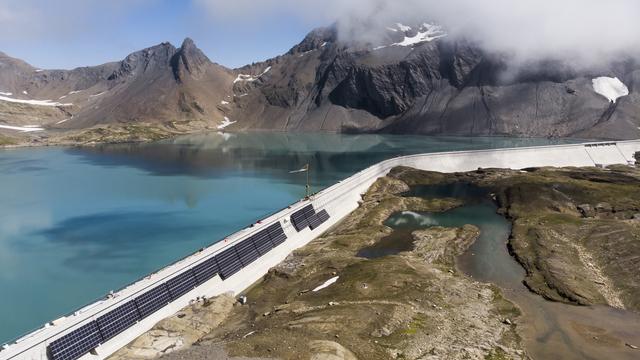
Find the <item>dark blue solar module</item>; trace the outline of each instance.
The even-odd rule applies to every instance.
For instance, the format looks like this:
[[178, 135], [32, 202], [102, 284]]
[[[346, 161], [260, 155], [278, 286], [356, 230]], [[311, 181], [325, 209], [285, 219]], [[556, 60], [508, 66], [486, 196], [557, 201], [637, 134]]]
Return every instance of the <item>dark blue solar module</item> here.
[[273, 246], [270, 240], [269, 233], [267, 229], [265, 229], [253, 236], [251, 238], [258, 252], [261, 256], [265, 254], [273, 248]]
[[188, 270], [167, 281], [166, 284], [168, 290], [171, 296], [172, 300], [175, 300], [193, 289], [197, 286], [195, 277], [191, 270]]
[[248, 238], [235, 245], [235, 248], [238, 255], [243, 266], [243, 267], [247, 266], [257, 259], [261, 255], [257, 251], [254, 245], [252, 239]]
[[220, 253], [215, 256], [220, 272], [220, 276], [223, 280], [231, 276], [240, 270], [243, 266], [239, 259], [234, 246]]
[[135, 300], [135, 302], [139, 311], [141, 318], [144, 318], [168, 304], [171, 301], [169, 293], [165, 284], [162, 284], [158, 286], [137, 297]]
[[327, 211], [323, 209], [319, 212], [317, 214], [320, 219], [323, 223], [329, 219], [330, 217]]
[[270, 226], [267, 230], [269, 234], [270, 239], [274, 247], [275, 247], [284, 242], [287, 238], [280, 223], [279, 222], [275, 224]]
[[308, 219], [310, 229], [313, 230], [320, 226], [322, 223], [321, 219], [318, 216], [318, 214], [315, 214]]
[[53, 360], [76, 360], [97, 346], [102, 342], [102, 338], [96, 322], [93, 321], [52, 342], [48, 347], [49, 356]]
[[132, 300], [101, 316], [96, 320], [104, 341], [106, 341], [123, 331], [137, 322], [140, 318], [135, 302]]
[[305, 228], [309, 225], [308, 221], [308, 217], [315, 213], [312, 203], [299, 210], [293, 213], [290, 218], [293, 224], [295, 229], [299, 232]]
[[218, 273], [219, 268], [214, 258], [213, 257], [193, 267], [193, 271], [197, 284], [199, 285], [214, 277], [216, 273]]
[[309, 225], [312, 230], [317, 228], [323, 223], [329, 219], [329, 216], [326, 210], [321, 210], [321, 211], [315, 214], [309, 221]]
[[284, 232], [280, 223], [279, 222], [275, 224], [270, 226], [267, 230], [269, 232], [269, 236], [272, 243], [274, 247], [275, 247], [284, 242], [287, 238]]
[[308, 220], [316, 213], [312, 204], [310, 204], [302, 209], [302, 210], [304, 214], [307, 219]]

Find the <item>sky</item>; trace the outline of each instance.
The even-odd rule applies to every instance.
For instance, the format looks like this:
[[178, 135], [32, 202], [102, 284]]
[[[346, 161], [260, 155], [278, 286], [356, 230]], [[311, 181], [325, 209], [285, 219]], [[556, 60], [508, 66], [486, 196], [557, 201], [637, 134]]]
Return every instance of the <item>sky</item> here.
[[313, 27], [337, 23], [341, 40], [356, 41], [374, 41], [387, 26], [399, 21], [418, 24], [426, 21], [442, 25], [449, 35], [447, 39], [465, 38], [478, 43], [487, 51], [506, 54], [514, 64], [525, 65], [537, 60], [553, 58], [574, 66], [595, 66], [630, 55], [640, 57], [640, 20], [640, 1], [635, 0], [311, 0], [0, 0], [0, 50], [42, 68], [72, 68], [78, 66], [95, 65], [124, 58], [129, 53], [167, 40], [178, 47], [185, 37], [191, 37], [210, 59], [228, 67], [237, 67], [282, 54], [304, 38]]
[[191, 37], [199, 48], [213, 61], [229, 67], [236, 67], [280, 55], [302, 40], [309, 31], [322, 23], [319, 19], [294, 16], [275, 8], [265, 18], [254, 12], [251, 16], [244, 16], [238, 11], [232, 14], [221, 12], [211, 4], [217, 1], [182, 0], [0, 0], [0, 51], [10, 56], [22, 59], [36, 67], [47, 69], [68, 69], [76, 67], [95, 65], [123, 59], [129, 53], [167, 41], [179, 47], [185, 37]]

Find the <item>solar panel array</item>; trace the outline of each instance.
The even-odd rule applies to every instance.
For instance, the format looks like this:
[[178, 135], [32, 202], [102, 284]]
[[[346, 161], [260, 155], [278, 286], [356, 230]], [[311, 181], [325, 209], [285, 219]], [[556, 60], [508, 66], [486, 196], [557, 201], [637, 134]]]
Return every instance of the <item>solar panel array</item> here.
[[243, 267], [241, 262], [236, 251], [235, 247], [232, 247], [218, 254], [215, 258], [218, 264], [220, 277], [224, 280], [239, 271]]
[[269, 235], [269, 237], [274, 247], [275, 247], [279, 245], [284, 242], [287, 238], [282, 227], [280, 223], [279, 222], [277, 223], [272, 225], [267, 228], [266, 231]]
[[49, 351], [50, 355], [53, 360], [74, 360], [80, 357], [101, 343], [102, 339], [97, 323], [94, 321], [83, 326], [61, 338], [54, 341], [49, 345]]
[[248, 238], [236, 245], [235, 248], [238, 255], [243, 266], [247, 266], [257, 259], [258, 259], [260, 255], [257, 250], [252, 239]]
[[193, 271], [197, 285], [203, 284], [203, 283], [212, 278], [217, 274], [219, 269], [215, 258], [211, 258], [198, 265], [193, 268]]
[[274, 247], [274, 246], [267, 231], [263, 231], [255, 235], [251, 238], [256, 249], [260, 255], [264, 255]]
[[134, 300], [132, 300], [101, 316], [97, 320], [97, 324], [100, 330], [103, 340], [105, 341], [110, 339], [134, 324], [141, 319]]
[[[189, 270], [173, 278], [166, 282], [167, 288], [172, 299], [176, 299], [185, 294], [193, 289], [197, 286], [197, 281], [194, 275], [194, 271]], [[205, 267], [203, 274], [203, 278], [209, 275], [210, 269]], [[202, 265], [206, 265], [206, 262], [195, 267], [194, 269]], [[209, 277], [213, 277], [215, 275], [215, 271], [214, 273]], [[217, 266], [215, 268], [217, 271]]]
[[322, 210], [317, 214], [314, 209], [312, 204], [311, 204], [295, 212], [291, 216], [291, 220], [293, 224], [295, 229], [299, 232], [308, 227], [312, 230], [316, 229], [324, 222], [330, 218], [326, 210]]
[[165, 284], [162, 284], [148, 291], [135, 299], [135, 303], [142, 318], [144, 318], [166, 305], [171, 301], [170, 296]]
[[313, 215], [309, 220], [309, 226], [311, 230], [313, 230], [317, 228], [323, 223], [329, 219], [329, 216], [326, 210], [325, 211], [324, 209], [319, 212]]
[[125, 303], [85, 325], [51, 342], [48, 347], [48, 353], [51, 360], [76, 360], [91, 350], [122, 332], [131, 326], [212, 278], [218, 273], [223, 280], [228, 278], [286, 240], [286, 236], [279, 221], [250, 237], [172, 278], [166, 282], [157, 286], [134, 299]]
[[295, 229], [299, 232], [305, 228], [309, 226], [308, 219], [308, 215], [314, 215], [315, 211], [312, 204], [311, 204], [295, 212], [291, 216], [291, 221], [293, 224]]

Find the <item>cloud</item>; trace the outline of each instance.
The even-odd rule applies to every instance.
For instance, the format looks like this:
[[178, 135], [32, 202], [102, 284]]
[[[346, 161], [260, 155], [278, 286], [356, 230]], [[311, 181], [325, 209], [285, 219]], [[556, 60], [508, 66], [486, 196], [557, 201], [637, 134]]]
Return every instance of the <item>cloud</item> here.
[[266, 0], [258, 2], [250, 0], [195, 0], [198, 5], [206, 9], [214, 17], [242, 22], [259, 22], [262, 17], [268, 17], [280, 12], [310, 20], [330, 22], [337, 21], [341, 37], [346, 40], [373, 41], [385, 27], [398, 21], [410, 23], [435, 22], [445, 27], [450, 39], [467, 38], [480, 43], [486, 50], [508, 54], [518, 63], [549, 58], [559, 59], [569, 63], [588, 65], [616, 59], [624, 54], [637, 56], [640, 48], [640, 21], [636, 20], [640, 12], [640, 2], [636, 0], [498, 0], [327, 0]]

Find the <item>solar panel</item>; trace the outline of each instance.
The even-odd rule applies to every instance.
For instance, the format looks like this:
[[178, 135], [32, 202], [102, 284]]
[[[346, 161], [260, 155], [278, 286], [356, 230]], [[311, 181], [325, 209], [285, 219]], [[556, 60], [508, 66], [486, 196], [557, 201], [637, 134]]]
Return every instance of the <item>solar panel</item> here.
[[260, 255], [264, 255], [273, 248], [273, 246], [270, 240], [268, 229], [266, 229], [261, 231], [252, 237], [251, 238], [257, 250]]
[[307, 219], [308, 220], [316, 213], [312, 204], [310, 204], [302, 209], [304, 214]]
[[269, 236], [272, 243], [274, 247], [277, 246], [282, 243], [287, 239], [286, 235], [285, 235], [281, 225], [279, 221], [277, 223], [267, 228], [268, 233], [269, 231]]
[[323, 223], [329, 219], [330, 217], [327, 211], [323, 209], [319, 212], [317, 214], [320, 219]]
[[274, 247], [279, 245], [283, 243], [287, 238], [285, 234], [281, 234], [271, 238], [272, 244], [273, 242]]
[[193, 271], [198, 286], [199, 285], [214, 277], [216, 273], [218, 273], [219, 268], [214, 258], [213, 257], [193, 267]]
[[261, 255], [257, 251], [255, 247], [251, 238], [249, 238], [242, 241], [234, 246], [237, 253], [243, 266], [247, 266], [257, 259]]
[[280, 223], [281, 222], [276, 222], [268, 227], [268, 228], [265, 230], [269, 232], [269, 235], [273, 235], [284, 234], [284, 231]]
[[158, 286], [137, 297], [135, 300], [135, 302], [139, 311], [141, 318], [144, 318], [168, 304], [170, 301], [170, 296], [164, 283]]
[[192, 270], [188, 270], [171, 279], [166, 282], [166, 285], [172, 299], [175, 300], [193, 289], [197, 286], [195, 277], [194, 276]]
[[132, 300], [101, 316], [96, 320], [104, 341], [106, 341], [123, 331], [137, 322], [140, 318], [134, 301]]
[[49, 354], [52, 360], [76, 360], [97, 346], [103, 341], [98, 327], [97, 322], [93, 321], [54, 341], [48, 346]]
[[311, 230], [313, 230], [319, 227], [322, 223], [321, 219], [318, 216], [318, 214], [315, 214], [309, 218], [309, 226]]
[[291, 216], [291, 220], [294, 226], [298, 232], [302, 230], [308, 226], [308, 222], [307, 218], [315, 212], [313, 209], [313, 205], [310, 204], [303, 208], [295, 212]]
[[234, 248], [232, 247], [216, 255], [215, 258], [219, 268], [220, 276], [223, 280], [230, 277], [237, 272], [243, 267]]

